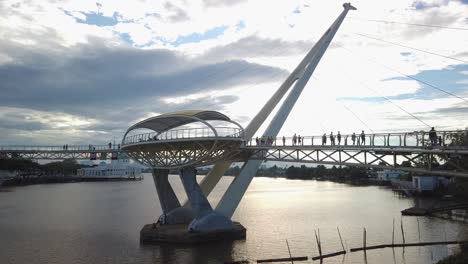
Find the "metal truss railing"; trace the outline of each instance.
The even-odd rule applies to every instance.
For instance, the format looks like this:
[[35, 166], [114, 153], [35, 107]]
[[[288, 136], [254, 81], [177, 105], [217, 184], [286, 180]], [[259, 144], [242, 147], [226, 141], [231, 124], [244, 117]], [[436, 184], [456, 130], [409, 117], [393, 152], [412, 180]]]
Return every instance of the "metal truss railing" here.
[[65, 159], [86, 160], [97, 160], [116, 159], [122, 151], [118, 149], [111, 149], [89, 150], [30, 150], [26, 149], [22, 150], [8, 150], [4, 149], [0, 151], [0, 158], [20, 158], [36, 160], [61, 160]]
[[[409, 149], [404, 148], [391, 150], [387, 148], [360, 148], [348, 149], [343, 147], [329, 148], [331, 147], [317, 148], [309, 147], [305, 148], [277, 147], [242, 147], [246, 150], [249, 150], [251, 154], [250, 159], [269, 161], [308, 163], [341, 166], [362, 166], [372, 168], [394, 169], [438, 175], [464, 177], [468, 177], [468, 171], [451, 162], [441, 166], [435, 165], [441, 156], [450, 157], [461, 157], [459, 150], [451, 150], [451, 151], [436, 149], [429, 150]], [[466, 150], [464, 155], [468, 155]]]
[[468, 136], [468, 130], [453, 130], [449, 131], [437, 131], [435, 135], [431, 138], [430, 132], [424, 131], [389, 133], [361, 134], [344, 134], [339, 136], [336, 134], [332, 135], [328, 134], [320, 136], [302, 136], [298, 135], [295, 137], [270, 137], [266, 135], [262, 137], [258, 137], [247, 141], [246, 146], [292, 146], [345, 146], [368, 147], [417, 147], [440, 146], [450, 146], [454, 147], [461, 142], [461, 138], [465, 139], [465, 144], [459, 146], [467, 148]]
[[63, 145], [57, 146], [59, 145], [51, 146], [14, 146], [16, 145], [8, 146], [0, 146], [0, 151], [81, 151], [85, 151], [89, 152], [94, 151], [107, 151], [107, 152], [121, 148], [120, 145], [109, 145]]
[[[205, 138], [216, 137], [214, 131], [210, 128], [189, 128], [185, 129], [180, 129], [170, 130], [158, 133], [159, 132], [153, 132], [134, 135], [126, 136], [122, 142], [123, 146], [143, 142], [150, 141], [154, 141], [188, 139]], [[242, 137], [242, 133], [241, 129], [232, 127], [213, 127], [216, 131], [218, 137], [229, 137], [240, 138]]]

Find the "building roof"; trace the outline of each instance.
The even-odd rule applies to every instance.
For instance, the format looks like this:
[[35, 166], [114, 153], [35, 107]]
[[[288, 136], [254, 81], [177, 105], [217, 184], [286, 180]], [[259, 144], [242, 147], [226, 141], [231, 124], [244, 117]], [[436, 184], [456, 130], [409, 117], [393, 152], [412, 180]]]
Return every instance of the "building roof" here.
[[132, 130], [140, 128], [144, 128], [153, 130], [157, 132], [161, 132], [180, 126], [197, 121], [197, 119], [206, 120], [211, 120], [230, 121], [230, 118], [220, 112], [203, 110], [189, 110], [187, 111], [183, 111], [168, 113], [146, 119], [137, 123], [129, 128], [127, 131], [127, 133]]

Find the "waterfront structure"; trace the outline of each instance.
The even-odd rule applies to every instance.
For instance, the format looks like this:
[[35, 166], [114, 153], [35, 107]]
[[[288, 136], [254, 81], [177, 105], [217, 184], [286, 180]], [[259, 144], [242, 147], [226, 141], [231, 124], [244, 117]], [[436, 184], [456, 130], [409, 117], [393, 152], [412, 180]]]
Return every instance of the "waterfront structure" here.
[[95, 167], [86, 168], [82, 168], [77, 170], [77, 176], [82, 178], [107, 179], [111, 180], [112, 179], [118, 180], [119, 179], [142, 179], [142, 166], [138, 164], [134, 164], [130, 163], [130, 158], [123, 153], [122, 152], [117, 160], [111, 160], [111, 163], [107, 163], [103, 162]]
[[[468, 146], [452, 141], [452, 138], [468, 137], [468, 130], [452, 131], [437, 131], [441, 138], [437, 145], [430, 144], [428, 132], [418, 131], [399, 133], [380, 133], [366, 134], [364, 144], [357, 145], [351, 144], [351, 135], [342, 134], [343, 144], [337, 145], [323, 145], [320, 141], [321, 136], [303, 136], [301, 146], [292, 144], [290, 138], [277, 138], [278, 133], [287, 117], [348, 11], [354, 9], [350, 4], [344, 4], [345, 9], [289, 76], [245, 129], [222, 113], [211, 111], [189, 111], [165, 114], [142, 121], [129, 128], [122, 141], [122, 146], [92, 145], [70, 146], [0, 146], [0, 158], [21, 158], [58, 160], [67, 158], [92, 160], [113, 158], [123, 151], [139, 162], [151, 166], [163, 213], [158, 221], [165, 226], [184, 224], [194, 233], [204, 233], [215, 230], [226, 230], [237, 225], [230, 220], [259, 166], [264, 161], [280, 161], [345, 166], [358, 166], [383, 169], [394, 169], [440, 175], [462, 177], [468, 177], [468, 172], [457, 165], [457, 159], [468, 154]], [[244, 162], [240, 175], [236, 177], [214, 210], [206, 199], [232, 162]], [[182, 203], [176, 197], [167, 179], [168, 169], [178, 169], [190, 201]], [[252, 139], [266, 119], [283, 99], [283, 103], [264, 133], [262, 138], [270, 138], [269, 142], [256, 145]], [[214, 167], [198, 185], [195, 167], [210, 165]], [[432, 167], [437, 156], [445, 156], [453, 165]]]
[[431, 192], [437, 189], [437, 188], [441, 188], [445, 187], [449, 184], [449, 180], [448, 179], [444, 177], [436, 176], [424, 175], [426, 176], [413, 176], [412, 179], [413, 188], [415, 191], [420, 193], [425, 192]]
[[[188, 224], [188, 233], [209, 234], [216, 232], [222, 232], [224, 236], [231, 233], [233, 238], [245, 237], [245, 230], [242, 226], [238, 233], [231, 218], [259, 167], [263, 160], [249, 159], [249, 156], [243, 156], [240, 147], [245, 140], [252, 137], [281, 100], [290, 91], [265, 131], [263, 138], [272, 138], [276, 137], [315, 69], [347, 14], [349, 10], [356, 10], [350, 3], [344, 3], [344, 10], [259, 112], [245, 129], [222, 114], [214, 111], [191, 111], [165, 114], [144, 120], [130, 127], [125, 134], [122, 141], [122, 150], [136, 160], [153, 168], [153, 176], [163, 213], [159, 219], [159, 223], [166, 225]], [[206, 197], [218, 182], [223, 174], [234, 161], [245, 161], [240, 173], [233, 181], [214, 210], [211, 206]], [[169, 169], [179, 169], [181, 180], [188, 198], [188, 202], [185, 206], [181, 205], [168, 181]], [[172, 235], [168, 233], [161, 234], [157, 228], [144, 227], [141, 233], [141, 239], [160, 242]], [[196, 166], [204, 166], [211, 164], [215, 164], [212, 170], [199, 185], [196, 179]], [[220, 133], [220, 128], [213, 125], [208, 121], [223, 121], [235, 126], [228, 127], [228, 131], [234, 132], [225, 134]], [[152, 130], [148, 133], [130, 135], [139, 129]]]
[[398, 170], [390, 170], [386, 169], [377, 172], [377, 179], [383, 181], [397, 180], [400, 179], [400, 176], [408, 174], [402, 171]]

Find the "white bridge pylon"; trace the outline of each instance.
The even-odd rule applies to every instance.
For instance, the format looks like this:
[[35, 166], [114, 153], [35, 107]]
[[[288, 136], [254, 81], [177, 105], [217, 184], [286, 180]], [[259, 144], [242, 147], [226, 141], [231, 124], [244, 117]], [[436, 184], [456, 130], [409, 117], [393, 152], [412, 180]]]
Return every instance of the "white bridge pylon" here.
[[[296, 102], [328, 47], [347, 14], [349, 10], [357, 10], [349, 3], [345, 3], [343, 11], [299, 64], [283, 83], [275, 93], [252, 120], [245, 130], [245, 138], [251, 138], [257, 131], [269, 115], [295, 82], [294, 86], [269, 125], [263, 135], [276, 137]], [[216, 211], [230, 218], [234, 213], [253, 178], [262, 162], [262, 160], [248, 160], [244, 164], [240, 173], [233, 181], [221, 199], [216, 209]], [[205, 195], [208, 195], [230, 165], [230, 162], [221, 162], [216, 164], [212, 170], [204, 179], [201, 183], [201, 188]]]

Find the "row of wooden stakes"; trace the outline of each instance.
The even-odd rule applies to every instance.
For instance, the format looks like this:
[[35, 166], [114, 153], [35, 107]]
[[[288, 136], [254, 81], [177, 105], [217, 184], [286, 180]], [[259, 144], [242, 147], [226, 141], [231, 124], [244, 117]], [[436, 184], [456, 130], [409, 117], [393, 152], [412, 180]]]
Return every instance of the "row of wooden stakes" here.
[[[366, 228], [363, 228], [363, 246], [349, 249], [350, 252], [364, 251], [377, 249], [386, 248], [408, 247], [423, 246], [439, 245], [460, 244], [464, 244], [468, 243], [468, 241], [444, 241], [428, 242], [410, 243], [406, 243], [403, 223], [401, 220], [401, 230], [403, 243], [395, 243], [395, 220], [393, 220], [392, 239], [392, 244], [381, 244], [379, 245], [367, 246], [367, 233]], [[337, 226], [337, 231], [339, 236], [342, 247], [341, 251], [325, 254], [322, 253], [322, 245], [320, 237], [320, 230], [314, 230], [315, 237], [318, 249], [319, 255], [311, 258], [313, 260], [322, 260], [328, 258], [346, 254], [348, 252], [345, 248], [341, 234], [340, 230]], [[256, 261], [258, 263], [265, 263], [284, 262], [291, 261], [292, 264], [295, 261], [308, 261], [308, 256], [292, 257], [288, 241], [286, 239], [286, 243], [289, 253], [289, 257], [283, 258], [261, 259]], [[238, 261], [234, 262], [229, 262], [229, 264], [236, 264], [251, 263], [248, 261]], [[418, 235], [420, 241], [420, 235], [419, 220], [418, 223]]]

